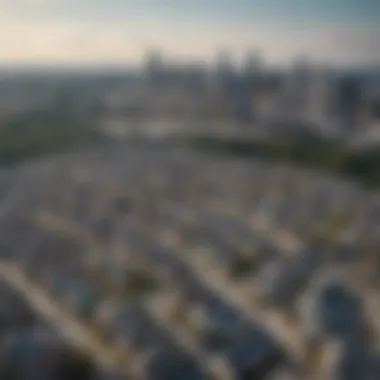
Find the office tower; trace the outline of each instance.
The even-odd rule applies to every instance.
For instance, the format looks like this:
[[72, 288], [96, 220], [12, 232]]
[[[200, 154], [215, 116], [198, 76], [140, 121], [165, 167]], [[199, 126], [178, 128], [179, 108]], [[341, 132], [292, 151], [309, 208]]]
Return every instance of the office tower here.
[[246, 54], [243, 60], [243, 74], [248, 81], [257, 81], [260, 77], [262, 73], [263, 65], [262, 56], [261, 58], [260, 52], [251, 50], [246, 53]]
[[337, 90], [338, 113], [343, 127], [346, 132], [354, 132], [357, 130], [360, 119], [360, 115], [362, 107], [362, 84], [360, 79], [358, 76], [351, 74], [347, 74], [340, 78]]
[[379, 124], [380, 120], [380, 95], [378, 98], [374, 99], [371, 103], [370, 108], [371, 115]]
[[368, 74], [366, 80], [363, 84], [363, 100], [364, 106], [363, 114], [366, 124], [372, 124], [379, 125], [380, 117], [380, 79], [375, 75]]
[[151, 50], [146, 56], [145, 60], [145, 64], [146, 78], [150, 81], [155, 82], [159, 80], [163, 70], [163, 60], [161, 52], [157, 50]]
[[234, 73], [234, 66], [232, 58], [230, 52], [226, 50], [223, 50], [218, 53], [217, 57], [216, 66], [216, 75], [218, 80], [222, 83], [228, 81], [233, 77]]
[[217, 53], [215, 60], [214, 72], [212, 76], [212, 79], [214, 91], [214, 98], [219, 100], [216, 102], [220, 105], [216, 106], [219, 110], [218, 114], [223, 114], [225, 118], [227, 115], [230, 116], [231, 108], [231, 99], [233, 91], [234, 84], [234, 80], [233, 76], [234, 68], [231, 55], [228, 50], [222, 50]]
[[296, 61], [294, 65], [292, 82], [293, 88], [293, 96], [294, 104], [301, 114], [305, 112], [308, 105], [308, 100], [310, 91], [310, 87], [312, 80], [312, 68], [310, 63], [307, 59], [303, 57], [299, 57]]
[[286, 115], [292, 119], [296, 118], [299, 119], [304, 117], [307, 112], [310, 84], [312, 80], [312, 73], [313, 73], [311, 65], [307, 59], [299, 56], [295, 61], [289, 72], [286, 76], [283, 83], [281, 93], [281, 107]]
[[334, 87], [334, 79], [332, 74], [328, 67], [319, 67], [315, 69], [311, 78], [310, 87], [308, 92], [307, 107], [307, 115], [310, 120], [317, 123], [323, 123], [333, 117], [334, 101], [333, 91]]
[[244, 101], [242, 101], [241, 115], [248, 121], [258, 117], [260, 112], [258, 103], [264, 86], [263, 67], [263, 62], [262, 57], [259, 51], [249, 50], [243, 58], [242, 80], [242, 89], [244, 92]]

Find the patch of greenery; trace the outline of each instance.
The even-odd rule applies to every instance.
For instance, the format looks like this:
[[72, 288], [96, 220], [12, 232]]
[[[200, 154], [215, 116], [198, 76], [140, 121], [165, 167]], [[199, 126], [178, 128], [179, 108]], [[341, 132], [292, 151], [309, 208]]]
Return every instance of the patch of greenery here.
[[65, 113], [57, 111], [51, 111], [49, 112], [37, 112], [20, 115], [0, 125], [0, 164], [11, 164], [48, 153], [60, 152], [72, 147], [91, 141], [99, 139], [100, 135], [96, 127], [96, 120], [92, 115]]
[[124, 296], [129, 297], [138, 297], [150, 292], [156, 289], [158, 284], [157, 284], [156, 280], [147, 273], [136, 271], [128, 274], [125, 280], [124, 289]]
[[304, 134], [300, 135], [292, 135], [288, 137], [272, 137], [257, 139], [226, 138], [207, 136], [186, 138], [180, 141], [194, 148], [230, 155], [244, 157], [256, 157], [273, 162], [283, 162], [302, 167], [312, 168], [359, 181], [368, 186], [380, 186], [380, 147], [363, 150], [357, 150], [349, 146], [345, 141], [337, 139], [326, 139], [320, 136]]

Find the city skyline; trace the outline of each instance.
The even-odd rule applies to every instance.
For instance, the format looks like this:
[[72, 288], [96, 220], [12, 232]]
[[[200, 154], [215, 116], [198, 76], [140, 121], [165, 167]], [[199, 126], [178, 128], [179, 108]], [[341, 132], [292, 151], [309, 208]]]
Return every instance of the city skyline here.
[[45, 64], [88, 65], [95, 64], [138, 65], [142, 61], [145, 51], [150, 48], [160, 48], [165, 54], [181, 59], [213, 60], [217, 50], [227, 49], [239, 60], [248, 49], [258, 50], [269, 64], [286, 64], [299, 54], [306, 55], [317, 62], [337, 64], [376, 64], [380, 62], [380, 27], [375, 24], [380, 15], [380, 3], [373, 0], [360, 1], [356, 0], [305, 1], [293, 0], [238, 0], [234, 2], [223, 0], [185, 2], [181, 0], [141, 0], [137, 1], [103, 0], [77, 2], [72, 0], [0, 0], [0, 43], [3, 48], [0, 57], [0, 64]]

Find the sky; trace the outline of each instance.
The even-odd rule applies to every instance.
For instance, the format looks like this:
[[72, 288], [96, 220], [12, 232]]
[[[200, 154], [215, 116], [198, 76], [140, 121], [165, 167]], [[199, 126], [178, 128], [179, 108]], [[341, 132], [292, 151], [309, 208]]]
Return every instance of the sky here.
[[250, 49], [259, 51], [269, 64], [286, 64], [297, 56], [306, 54], [313, 60], [324, 63], [380, 63], [380, 0], [0, 0], [0, 64], [67, 64], [72, 65], [105, 64], [135, 65], [140, 63], [146, 51], [152, 48], [158, 48], [172, 58], [212, 61], [218, 49], [229, 49], [237, 61]]

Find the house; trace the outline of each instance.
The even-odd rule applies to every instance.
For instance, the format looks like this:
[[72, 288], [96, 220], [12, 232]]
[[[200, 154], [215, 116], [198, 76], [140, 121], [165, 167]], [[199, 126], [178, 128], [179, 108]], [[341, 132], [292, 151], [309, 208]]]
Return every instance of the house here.
[[207, 380], [208, 378], [203, 372], [194, 359], [177, 349], [166, 349], [158, 350], [153, 356], [150, 361], [147, 368], [147, 379], [152, 380]]
[[279, 347], [275, 343], [267, 334], [258, 327], [252, 326], [252, 328], [246, 333], [244, 337], [238, 340], [230, 347], [226, 350], [225, 354], [236, 375], [236, 378], [240, 380], [259, 380], [264, 379], [280, 364], [285, 361], [286, 357], [285, 352]]

